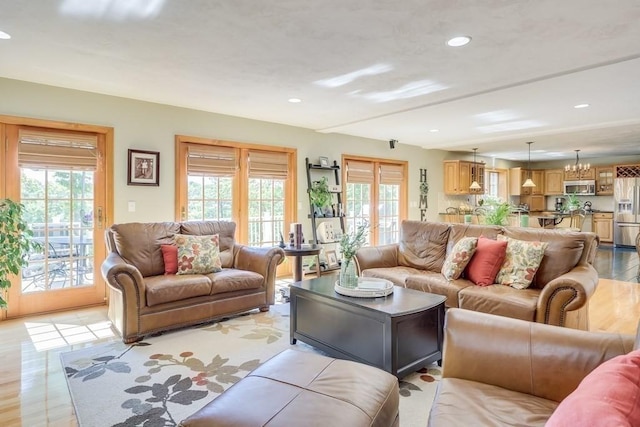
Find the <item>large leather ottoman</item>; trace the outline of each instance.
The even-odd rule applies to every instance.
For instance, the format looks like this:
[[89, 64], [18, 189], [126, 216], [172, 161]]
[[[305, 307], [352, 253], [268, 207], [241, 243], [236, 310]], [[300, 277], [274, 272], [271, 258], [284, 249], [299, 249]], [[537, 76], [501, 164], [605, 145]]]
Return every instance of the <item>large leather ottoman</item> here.
[[355, 362], [331, 358], [313, 353], [285, 350], [260, 366], [200, 410], [181, 422], [181, 426], [187, 427], [210, 426], [228, 426], [239, 427], [304, 425], [309, 426], [399, 426], [399, 402], [398, 381], [396, 377], [377, 368]]

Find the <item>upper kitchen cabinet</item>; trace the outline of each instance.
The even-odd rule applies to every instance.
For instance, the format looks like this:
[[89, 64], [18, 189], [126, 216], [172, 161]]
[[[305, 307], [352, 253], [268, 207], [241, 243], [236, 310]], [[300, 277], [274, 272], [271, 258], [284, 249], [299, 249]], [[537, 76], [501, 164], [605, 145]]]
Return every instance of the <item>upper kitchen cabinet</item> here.
[[[484, 164], [458, 160], [447, 160], [443, 162], [444, 164], [444, 193], [450, 195], [479, 194], [484, 194]], [[476, 190], [469, 188], [474, 179], [476, 179], [481, 188]]]
[[596, 168], [591, 168], [586, 171], [576, 171], [570, 170], [564, 172], [564, 180], [567, 181], [590, 180], [596, 180]]
[[563, 193], [564, 169], [553, 169], [551, 170], [545, 170], [544, 173], [545, 190], [544, 193], [546, 195], [562, 195]]
[[612, 195], [613, 193], [614, 175], [613, 166], [609, 166], [605, 167], [595, 167], [596, 185], [596, 195]]
[[[510, 176], [509, 182], [510, 196], [529, 195], [544, 195], [545, 181], [544, 170], [529, 170], [519, 167], [509, 169]], [[534, 187], [522, 187], [523, 184], [529, 176], [529, 171], [532, 180], [536, 186]]]

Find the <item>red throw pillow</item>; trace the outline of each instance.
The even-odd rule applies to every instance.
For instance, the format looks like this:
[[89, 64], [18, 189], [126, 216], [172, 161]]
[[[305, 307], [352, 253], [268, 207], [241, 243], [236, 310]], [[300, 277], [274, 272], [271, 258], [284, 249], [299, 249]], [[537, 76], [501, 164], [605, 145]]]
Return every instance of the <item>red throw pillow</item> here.
[[624, 355], [618, 356], [603, 363], [586, 376], [575, 390], [561, 402], [547, 422], [546, 427], [573, 426], [640, 426], [640, 349]]
[[507, 245], [507, 241], [499, 241], [480, 236], [477, 245], [476, 250], [465, 270], [466, 277], [475, 284], [481, 286], [488, 286], [494, 284], [496, 276], [499, 272], [505, 258]]
[[178, 270], [178, 249], [176, 245], [163, 244], [161, 247], [164, 261], [165, 271], [164, 275], [176, 274]]

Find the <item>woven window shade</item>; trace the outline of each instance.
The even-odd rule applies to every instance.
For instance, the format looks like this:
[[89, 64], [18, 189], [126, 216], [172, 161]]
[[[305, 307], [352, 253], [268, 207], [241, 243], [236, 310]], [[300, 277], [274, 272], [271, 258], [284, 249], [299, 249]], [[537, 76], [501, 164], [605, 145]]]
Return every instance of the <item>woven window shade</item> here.
[[249, 178], [276, 179], [287, 179], [288, 175], [288, 154], [281, 152], [271, 152], [251, 150], [249, 152]]
[[238, 160], [237, 149], [232, 147], [203, 145], [199, 144], [187, 144], [188, 155], [187, 156], [187, 173], [210, 176], [231, 176], [235, 175], [238, 165]]
[[346, 164], [347, 176], [347, 182], [352, 183], [374, 183], [374, 162], [367, 162], [351, 160], [347, 160]]
[[89, 134], [62, 132], [52, 132], [26, 128], [19, 130], [19, 149], [18, 158], [20, 167], [30, 167], [52, 169], [96, 170], [98, 161], [97, 136], [93, 134]]
[[404, 167], [400, 165], [388, 164], [380, 164], [380, 184], [400, 184], [405, 180], [404, 173]]

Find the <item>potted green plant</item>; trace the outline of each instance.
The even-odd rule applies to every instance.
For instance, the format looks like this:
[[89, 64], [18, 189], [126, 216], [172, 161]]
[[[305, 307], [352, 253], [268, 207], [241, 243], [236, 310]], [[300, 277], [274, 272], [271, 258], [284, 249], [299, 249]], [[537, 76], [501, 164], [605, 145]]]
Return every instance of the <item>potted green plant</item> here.
[[581, 203], [576, 194], [575, 193], [573, 194], [569, 194], [567, 198], [567, 202], [569, 211], [573, 211], [579, 209], [581, 204]]
[[27, 256], [31, 250], [39, 250], [40, 246], [38, 243], [32, 240], [33, 233], [24, 219], [23, 214], [24, 206], [21, 204], [10, 199], [0, 200], [0, 308], [7, 308], [7, 303], [5, 297], [6, 290], [11, 287], [10, 276], [19, 274], [21, 268], [26, 266], [28, 262]]
[[509, 203], [505, 202], [488, 201], [484, 204], [488, 206], [487, 207], [484, 219], [485, 224], [494, 225], [498, 225], [503, 226], [508, 225], [508, 215], [510, 214], [512, 207]]
[[332, 195], [329, 189], [328, 181], [327, 177], [322, 177], [321, 180], [313, 182], [309, 190], [310, 200], [314, 208], [316, 216], [322, 215], [326, 216], [326, 209], [330, 207], [332, 199]]

